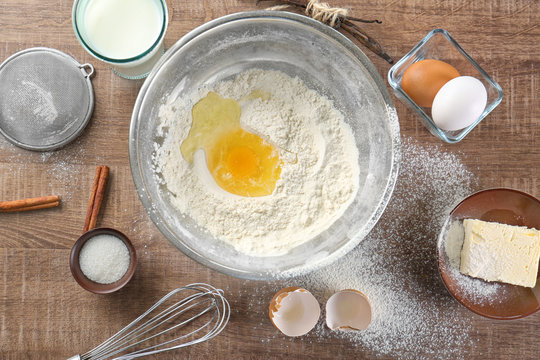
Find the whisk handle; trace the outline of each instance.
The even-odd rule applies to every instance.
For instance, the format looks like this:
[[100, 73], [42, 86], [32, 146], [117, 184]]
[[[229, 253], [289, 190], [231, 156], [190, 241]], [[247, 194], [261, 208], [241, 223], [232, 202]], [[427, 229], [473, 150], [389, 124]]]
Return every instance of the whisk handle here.
[[75, 355], [71, 357], [66, 360], [81, 360], [81, 359], [80, 355]]

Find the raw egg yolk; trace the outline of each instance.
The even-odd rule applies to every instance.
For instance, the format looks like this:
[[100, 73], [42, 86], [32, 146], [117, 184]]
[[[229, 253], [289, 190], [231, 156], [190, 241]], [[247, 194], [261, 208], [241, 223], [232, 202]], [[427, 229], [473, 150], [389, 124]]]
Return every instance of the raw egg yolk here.
[[226, 159], [225, 163], [229, 171], [234, 178], [243, 178], [251, 176], [254, 174], [259, 166], [258, 163], [259, 163], [257, 154], [249, 147], [245, 146], [236, 146], [229, 150]]
[[240, 123], [241, 107], [234, 99], [224, 99], [214, 92], [210, 92], [207, 96], [194, 105], [192, 112], [193, 121], [189, 134], [181, 145], [181, 151], [185, 160], [193, 163], [193, 154], [197, 149], [201, 148], [205, 151], [208, 168], [216, 183], [223, 189], [233, 194], [249, 197], [270, 195], [274, 190], [281, 173], [281, 162], [278, 152], [274, 146], [255, 134], [248, 132], [241, 128]]
[[279, 157], [274, 147], [257, 135], [248, 132], [239, 127], [222, 133], [217, 137], [215, 143], [210, 146], [207, 156], [208, 167], [217, 184], [222, 188], [231, 193], [244, 196], [262, 196], [271, 194], [280, 175], [281, 170]]
[[449, 64], [440, 60], [426, 59], [414, 63], [406, 69], [403, 75], [401, 85], [403, 89], [412, 100], [421, 107], [431, 107], [434, 99], [437, 93], [444, 84], [460, 75], [456, 68]]

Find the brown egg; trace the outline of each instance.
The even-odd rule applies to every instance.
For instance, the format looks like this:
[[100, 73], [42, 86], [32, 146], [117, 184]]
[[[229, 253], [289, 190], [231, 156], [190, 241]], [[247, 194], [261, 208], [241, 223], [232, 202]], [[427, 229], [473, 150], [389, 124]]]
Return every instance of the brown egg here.
[[403, 75], [401, 85], [403, 89], [412, 100], [421, 107], [431, 107], [434, 99], [437, 93], [443, 85], [454, 78], [460, 76], [458, 70], [448, 63], [438, 60], [430, 59], [426, 59], [416, 62], [406, 69]]

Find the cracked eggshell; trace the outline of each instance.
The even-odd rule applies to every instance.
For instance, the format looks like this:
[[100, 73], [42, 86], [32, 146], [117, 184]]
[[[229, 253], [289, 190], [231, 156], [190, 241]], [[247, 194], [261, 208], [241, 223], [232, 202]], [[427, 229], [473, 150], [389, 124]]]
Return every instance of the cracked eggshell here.
[[317, 323], [320, 316], [320, 307], [318, 302], [310, 292], [304, 289], [297, 287], [287, 287], [277, 292], [271, 301], [269, 307], [269, 316], [274, 326], [284, 334], [288, 336], [300, 336], [304, 335], [314, 328]]
[[363, 330], [367, 328], [371, 321], [371, 306], [366, 296], [359, 291], [352, 289], [346, 289], [336, 293], [329, 298], [326, 304], [326, 322], [328, 327], [333, 330]]

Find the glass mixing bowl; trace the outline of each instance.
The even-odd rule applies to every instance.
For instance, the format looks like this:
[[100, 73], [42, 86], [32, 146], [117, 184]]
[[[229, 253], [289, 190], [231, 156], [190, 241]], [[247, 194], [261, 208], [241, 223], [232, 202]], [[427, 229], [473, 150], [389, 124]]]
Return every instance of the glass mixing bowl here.
[[[188, 33], [166, 52], [142, 86], [134, 107], [131, 123], [129, 147], [131, 168], [136, 188], [144, 207], [155, 224], [168, 240], [189, 257], [215, 270], [241, 278], [266, 280], [293, 276], [311, 271], [331, 263], [351, 250], [368, 234], [383, 212], [390, 198], [397, 177], [400, 152], [399, 124], [394, 105], [382, 79], [369, 59], [349, 40], [338, 32], [312, 19], [294, 13], [270, 11], [254, 11], [229, 15], [209, 22]], [[252, 68], [276, 70], [301, 78], [309, 87], [332, 100], [353, 130], [359, 152], [360, 184], [357, 196], [343, 215], [327, 230], [284, 255], [260, 257], [246, 255], [201, 230], [190, 217], [179, 213], [171, 203], [167, 187], [161, 184], [153, 169], [154, 146], [161, 141], [156, 132], [159, 122], [158, 113], [161, 105], [172, 98], [188, 96], [194, 89], [233, 77], [237, 74]]]

